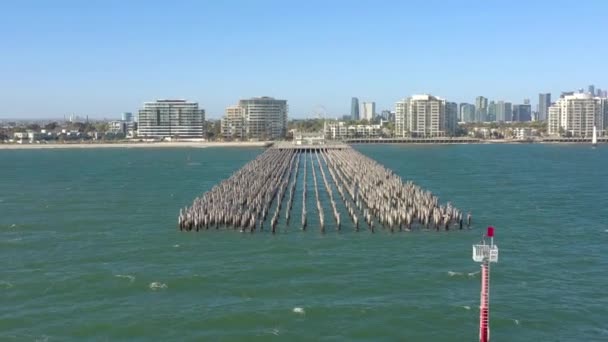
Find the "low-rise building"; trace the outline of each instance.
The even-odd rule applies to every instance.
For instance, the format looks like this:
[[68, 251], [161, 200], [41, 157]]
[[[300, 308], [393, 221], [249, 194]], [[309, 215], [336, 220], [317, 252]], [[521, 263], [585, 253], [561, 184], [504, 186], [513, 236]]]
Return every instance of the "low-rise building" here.
[[514, 135], [515, 139], [520, 140], [527, 140], [532, 138], [533, 137], [533, 133], [531, 128], [515, 128], [513, 134], [514, 132]]
[[347, 125], [345, 122], [339, 121], [337, 122], [325, 122], [324, 127], [324, 134], [327, 139], [336, 140], [341, 140], [351, 138], [379, 138], [382, 134], [382, 125], [378, 124], [364, 125], [360, 124], [354, 125]]

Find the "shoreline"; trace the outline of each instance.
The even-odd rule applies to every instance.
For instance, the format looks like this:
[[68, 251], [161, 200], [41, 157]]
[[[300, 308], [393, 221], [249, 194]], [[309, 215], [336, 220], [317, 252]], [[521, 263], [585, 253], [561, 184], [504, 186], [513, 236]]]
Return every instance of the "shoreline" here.
[[[252, 148], [267, 147], [272, 145], [276, 142], [263, 141], [261, 142], [151, 142], [117, 143], [63, 143], [41, 144], [4, 144], [0, 143], [0, 150], [22, 150], [45, 149], [93, 149], [98, 148], [102, 149], [115, 148], [206, 148], [221, 147]], [[346, 143], [349, 145], [469, 145], [490, 145], [495, 144], [502, 145], [507, 144], [511, 145], [542, 144], [571, 145], [581, 145], [590, 144], [590, 142], [574, 141], [519, 141], [509, 140], [505, 141], [499, 140], [482, 140], [467, 142], [463, 141], [459, 142], [358, 142]], [[606, 144], [605, 142], [599, 142], [597, 145]]]
[[224, 147], [267, 147], [271, 142], [138, 142], [136, 143], [72, 143], [32, 144], [0, 144], [0, 150], [14, 150], [37, 149], [83, 149], [106, 148], [201, 148]]

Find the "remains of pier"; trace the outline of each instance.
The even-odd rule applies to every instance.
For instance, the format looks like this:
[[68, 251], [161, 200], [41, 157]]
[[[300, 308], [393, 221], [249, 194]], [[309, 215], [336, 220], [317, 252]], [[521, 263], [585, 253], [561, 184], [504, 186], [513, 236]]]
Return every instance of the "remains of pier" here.
[[[227, 228], [251, 232], [262, 231], [268, 223], [271, 233], [290, 227], [291, 211], [294, 207], [294, 199], [301, 198], [301, 230], [309, 225], [307, 208], [315, 209], [318, 216], [318, 229], [324, 233], [329, 226], [339, 230], [347, 225], [357, 232], [361, 227], [374, 233], [378, 228], [393, 232], [420, 229], [448, 230], [453, 227], [461, 229], [471, 224], [470, 213], [464, 219], [462, 212], [450, 203], [442, 205], [436, 195], [410, 182], [405, 182], [392, 171], [344, 144], [298, 145], [283, 143], [270, 148], [225, 180], [194, 200], [191, 206], [181, 209], [178, 218], [179, 229], [188, 231]], [[340, 217], [344, 212], [351, 219], [343, 222]], [[311, 185], [313, 189], [314, 197], [307, 196]], [[330, 211], [330, 220], [325, 219], [325, 210]], [[314, 200], [314, 206], [308, 208], [307, 203]], [[284, 207], [284, 220], [280, 216]]]

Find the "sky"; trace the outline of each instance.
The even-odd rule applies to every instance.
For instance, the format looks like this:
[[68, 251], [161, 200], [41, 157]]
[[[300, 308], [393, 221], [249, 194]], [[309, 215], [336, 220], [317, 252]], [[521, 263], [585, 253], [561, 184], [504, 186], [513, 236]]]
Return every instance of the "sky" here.
[[210, 118], [220, 118], [225, 108], [243, 98], [267, 96], [288, 100], [290, 118], [306, 118], [321, 113], [331, 118], [350, 113], [351, 96], [362, 101], [375, 101], [377, 111], [394, 108], [394, 102], [413, 94], [428, 93], [457, 102], [474, 102], [476, 95], [519, 103], [529, 97], [535, 105], [539, 92], [552, 92], [554, 99], [562, 91], [585, 88], [590, 84], [608, 90], [608, 0], [567, 1], [465, 1], [394, 1], [318, 0], [166, 1], [115, 0], [39, 1], [20, 0], [0, 2], [0, 118], [60, 118], [72, 114], [97, 118], [119, 118], [123, 111], [137, 112], [143, 102], [164, 98], [180, 98], [198, 102]]

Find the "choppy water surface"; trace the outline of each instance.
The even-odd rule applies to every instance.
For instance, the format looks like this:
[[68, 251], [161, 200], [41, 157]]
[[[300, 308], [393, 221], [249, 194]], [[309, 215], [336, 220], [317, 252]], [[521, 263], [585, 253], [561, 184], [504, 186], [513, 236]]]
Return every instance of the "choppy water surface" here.
[[478, 337], [479, 266], [471, 260], [471, 248], [488, 224], [496, 226], [501, 262], [492, 268], [492, 339], [498, 341], [608, 341], [608, 294], [604, 289], [608, 283], [608, 199], [608, 146], [526, 145], [394, 146], [365, 145], [355, 148], [464, 210], [472, 210], [476, 226], [471, 231], [391, 233], [346, 230], [322, 234], [311, 224], [305, 233], [294, 226], [274, 236], [267, 233], [242, 234], [234, 231], [179, 232], [176, 228], [177, 211], [260, 153], [261, 149], [208, 148], [204, 149], [40, 150], [0, 151], [0, 340], [186, 340], [471, 341]]

